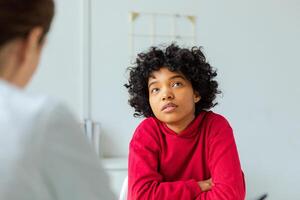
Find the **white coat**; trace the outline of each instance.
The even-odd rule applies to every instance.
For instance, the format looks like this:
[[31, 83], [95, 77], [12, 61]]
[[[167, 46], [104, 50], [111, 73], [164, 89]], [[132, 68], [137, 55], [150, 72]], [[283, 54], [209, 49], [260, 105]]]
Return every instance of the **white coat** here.
[[108, 185], [108, 181], [98, 158], [82, 132], [78, 122], [65, 106], [49, 98], [33, 96], [22, 90], [16, 88], [3, 81], [0, 80], [0, 200], [97, 200], [109, 200], [114, 198]]

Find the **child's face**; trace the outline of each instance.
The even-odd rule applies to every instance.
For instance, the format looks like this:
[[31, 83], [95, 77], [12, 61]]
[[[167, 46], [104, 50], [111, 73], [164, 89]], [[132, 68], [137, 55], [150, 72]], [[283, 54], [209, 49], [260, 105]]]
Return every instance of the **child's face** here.
[[200, 96], [194, 92], [193, 88], [190, 81], [185, 78], [181, 73], [168, 71], [170, 70], [164, 67], [159, 70], [152, 73], [148, 79], [149, 101], [152, 110], [156, 118], [165, 123], [170, 128], [174, 131], [178, 133], [185, 129], [190, 122], [194, 119], [195, 115], [195, 103], [200, 100]]

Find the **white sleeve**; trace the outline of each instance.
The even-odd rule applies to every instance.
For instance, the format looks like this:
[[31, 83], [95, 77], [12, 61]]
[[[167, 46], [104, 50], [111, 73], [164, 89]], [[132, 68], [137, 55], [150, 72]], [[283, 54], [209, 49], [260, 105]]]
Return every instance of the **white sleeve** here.
[[115, 199], [108, 185], [108, 178], [100, 164], [100, 160], [88, 142], [86, 137], [81, 131], [79, 123], [69, 111], [67, 108], [62, 105], [56, 105], [43, 119], [40, 130], [42, 132], [34, 134], [38, 137], [38, 147], [37, 151], [40, 151], [39, 165], [40, 174], [43, 180], [43, 182], [52, 194], [55, 199], [62, 200], [81, 200], [85, 199], [92, 200], [106, 200]]

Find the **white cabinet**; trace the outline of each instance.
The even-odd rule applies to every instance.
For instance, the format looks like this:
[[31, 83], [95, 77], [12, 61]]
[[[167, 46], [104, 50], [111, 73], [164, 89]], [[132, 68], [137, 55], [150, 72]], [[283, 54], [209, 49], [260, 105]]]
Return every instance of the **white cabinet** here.
[[102, 163], [104, 167], [104, 168], [109, 176], [110, 180], [110, 183], [109, 183], [113, 192], [114, 192], [116, 196], [119, 196], [120, 190], [121, 192], [122, 185], [124, 181], [127, 176], [127, 158], [123, 158], [121, 157], [119, 158], [110, 158], [102, 159]]

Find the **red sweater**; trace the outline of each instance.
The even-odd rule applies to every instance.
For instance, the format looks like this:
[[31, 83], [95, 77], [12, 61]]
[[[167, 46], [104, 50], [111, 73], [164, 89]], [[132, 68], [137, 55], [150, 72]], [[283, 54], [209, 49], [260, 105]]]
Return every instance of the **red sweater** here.
[[[164, 200], [168, 199], [173, 200], [243, 200], [245, 197], [245, 185], [237, 150], [232, 130], [229, 124], [225, 118], [212, 112], [208, 112], [202, 111], [181, 134], [177, 134], [166, 126], [166, 125], [155, 118], [147, 118], [138, 126], [130, 143], [128, 177], [128, 200]], [[196, 181], [205, 180], [211, 178], [214, 185], [210, 191], [202, 192]]]

